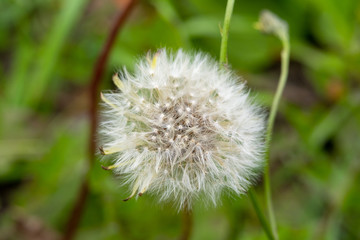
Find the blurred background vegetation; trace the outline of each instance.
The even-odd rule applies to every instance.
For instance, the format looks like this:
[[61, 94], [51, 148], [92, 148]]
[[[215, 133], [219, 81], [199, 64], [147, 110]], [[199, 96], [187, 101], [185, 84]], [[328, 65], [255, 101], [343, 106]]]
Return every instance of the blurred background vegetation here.
[[[252, 27], [260, 11], [266, 7], [287, 21], [290, 27], [291, 51], [290, 74], [276, 122], [271, 151], [271, 167], [273, 199], [281, 239], [360, 239], [360, 91], [360, 2], [356, 0], [253, 0], [255, 1], [236, 1], [230, 29], [229, 44], [229, 63], [246, 80], [259, 101], [266, 106], [270, 106], [279, 75], [281, 43], [275, 38], [260, 34]], [[93, 68], [103, 46], [115, 16], [126, 4], [126, 0], [0, 0], [0, 239], [60, 239], [74, 205], [82, 180], [87, 172], [89, 127], [89, 102], [87, 93]], [[219, 24], [223, 22], [226, 0], [142, 0], [137, 3], [114, 45], [102, 81], [101, 89], [114, 89], [111, 79], [112, 74], [123, 66], [132, 70], [137, 58], [148, 51], [163, 47], [203, 50], [218, 59], [220, 44]], [[145, 194], [141, 199], [122, 202], [128, 193], [126, 188], [119, 187], [120, 179], [101, 169], [100, 162], [96, 161], [89, 174], [90, 190], [75, 239], [177, 239], [181, 231], [181, 216], [170, 205], [160, 206]], [[247, 196], [224, 196], [222, 206], [206, 209], [200, 204], [194, 207], [194, 222], [192, 239], [267, 239]], [[262, 203], [262, 179], [256, 188]]]

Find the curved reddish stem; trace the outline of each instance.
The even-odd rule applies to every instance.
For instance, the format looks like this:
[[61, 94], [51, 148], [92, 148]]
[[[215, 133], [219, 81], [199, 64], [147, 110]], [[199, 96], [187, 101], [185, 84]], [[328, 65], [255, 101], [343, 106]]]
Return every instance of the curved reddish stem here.
[[[88, 157], [89, 161], [88, 163], [89, 167], [88, 174], [95, 162], [96, 144], [95, 142], [98, 122], [97, 109], [99, 92], [99, 88], [106, 64], [113, 45], [122, 26], [123, 26], [135, 4], [136, 0], [129, 0], [123, 11], [120, 12], [115, 19], [106, 41], [98, 58], [95, 65], [89, 87], [88, 91], [90, 104], [89, 108], [90, 126], [89, 146], [88, 151], [89, 155]], [[77, 229], [83, 213], [86, 201], [89, 191], [88, 175], [87, 173], [79, 190], [77, 198], [72, 211], [66, 224], [63, 239], [66, 240], [70, 240], [74, 238]]]

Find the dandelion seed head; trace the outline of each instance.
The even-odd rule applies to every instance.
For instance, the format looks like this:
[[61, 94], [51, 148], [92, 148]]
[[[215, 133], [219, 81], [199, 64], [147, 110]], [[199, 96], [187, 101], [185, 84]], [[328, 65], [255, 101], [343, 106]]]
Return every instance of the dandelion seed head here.
[[264, 115], [261, 110], [250, 97], [245, 85], [233, 72], [219, 68], [218, 63], [203, 53], [188, 54], [181, 50], [171, 54], [165, 50], [160, 50], [156, 54], [148, 55], [146, 59], [141, 59], [136, 66], [134, 74], [130, 74], [126, 70], [114, 76], [114, 81], [120, 90], [103, 94], [105, 109], [102, 114], [103, 120], [100, 126], [103, 153], [112, 157], [115, 172], [124, 176], [126, 184], [131, 188], [131, 197], [149, 193], [157, 197], [158, 201], [169, 201], [175, 203], [179, 210], [185, 206], [190, 207], [195, 200], [200, 199], [216, 205], [224, 191], [229, 190], [237, 194], [244, 194], [258, 174], [263, 163], [264, 141]]

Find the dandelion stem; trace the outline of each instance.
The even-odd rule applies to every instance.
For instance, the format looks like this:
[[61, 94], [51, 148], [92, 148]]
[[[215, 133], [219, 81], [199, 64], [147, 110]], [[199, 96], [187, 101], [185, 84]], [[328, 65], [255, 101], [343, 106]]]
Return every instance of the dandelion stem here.
[[248, 195], [251, 202], [253, 206], [261, 224], [269, 240], [274, 240], [274, 238], [273, 234], [265, 217], [261, 209], [259, 204], [255, 193], [253, 189], [251, 189], [248, 191]]
[[228, 62], [227, 53], [228, 35], [231, 17], [232, 16], [233, 8], [235, 0], [228, 0], [227, 3], [225, 14], [223, 27], [221, 31], [221, 35], [222, 37], [221, 41], [220, 58], [220, 65], [222, 66], [227, 64]]
[[95, 65], [89, 87], [89, 98], [90, 104], [89, 108], [90, 122], [90, 127], [89, 146], [88, 151], [89, 155], [88, 168], [80, 188], [70, 215], [65, 226], [63, 240], [70, 240], [74, 238], [82, 216], [84, 211], [86, 200], [89, 194], [90, 190], [88, 177], [90, 172], [94, 165], [96, 148], [95, 139], [97, 127], [97, 101], [99, 93], [99, 88], [104, 70], [113, 45], [118, 34], [121, 28], [127, 20], [129, 15], [135, 4], [136, 0], [131, 0], [118, 15], [115, 19], [106, 41]]
[[278, 35], [283, 45], [283, 49], [281, 53], [281, 72], [277, 88], [272, 104], [269, 117], [267, 126], [266, 143], [267, 150], [266, 151], [266, 162], [264, 174], [265, 197], [271, 229], [275, 239], [278, 239], [278, 235], [277, 230], [275, 216], [273, 208], [271, 193], [270, 170], [269, 162], [270, 160], [270, 143], [276, 115], [281, 97], [287, 80], [289, 63], [290, 45], [288, 36], [286, 31], [286, 34], [280, 34]]
[[188, 203], [186, 200], [185, 205], [183, 211], [183, 221], [182, 234], [180, 240], [189, 240], [191, 236], [193, 221], [192, 216], [192, 212], [189, 208]]
[[[228, 63], [227, 53], [228, 33], [235, 0], [228, 0], [224, 19], [224, 23], [223, 28], [221, 32], [222, 37], [221, 41], [220, 58], [219, 60], [222, 67]], [[268, 223], [258, 203], [255, 193], [250, 188], [249, 192], [249, 196], [252, 204], [253, 205], [257, 215], [268, 238], [271, 240], [277, 239], [277, 234], [270, 228]], [[268, 129], [266, 139], [266, 146], [270, 145], [269, 144], [274, 119], [280, 97], [286, 81], [287, 71], [287, 66], [284, 74], [282, 69], [281, 79], [279, 84], [281, 88], [279, 88], [275, 97], [276, 102], [274, 102], [277, 106], [272, 110], [272, 114], [270, 116], [268, 124]], [[273, 219], [275, 224], [275, 220], [272, 208], [271, 201], [271, 194], [269, 197], [270, 202], [269, 202], [267, 198], [267, 203], [270, 203], [271, 210], [268, 211], [272, 214], [269, 214], [270, 220]], [[266, 191], [268, 193], [270, 193], [270, 183]], [[268, 175], [269, 170], [267, 166], [265, 172]], [[269, 158], [267, 153], [267, 163]], [[268, 180], [269, 183], [269, 176], [267, 176]], [[286, 53], [282, 55], [289, 55]], [[275, 106], [273, 103], [273, 107]], [[273, 224], [270, 225], [273, 226]], [[276, 227], [273, 228], [276, 229]]]

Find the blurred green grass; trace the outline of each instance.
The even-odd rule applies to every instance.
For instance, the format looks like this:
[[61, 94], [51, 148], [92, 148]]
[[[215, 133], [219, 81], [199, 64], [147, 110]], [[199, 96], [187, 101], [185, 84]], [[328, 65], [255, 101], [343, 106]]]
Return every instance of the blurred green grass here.
[[[360, 239], [360, 194], [359, 190], [360, 124], [360, 2], [355, 0], [307, 0], [275, 1], [236, 1], [229, 37], [229, 63], [246, 80], [259, 101], [266, 106], [270, 105], [279, 73], [281, 44], [274, 38], [262, 35], [252, 28], [262, 8], [270, 9], [289, 23], [292, 49], [289, 79], [276, 123], [271, 152], [271, 163], [274, 201], [281, 239]], [[88, 103], [86, 92], [93, 66], [105, 40], [111, 22], [124, 1], [44, 0], [1, 0], [0, 5], [0, 114], [0, 239], [28, 239], [35, 234], [35, 239], [57, 238], [61, 235], [86, 169], [88, 132], [89, 125], [87, 113]], [[182, 1], [151, 0], [140, 1], [118, 38], [111, 54], [102, 85], [104, 89], [114, 88], [111, 82], [111, 75], [122, 66], [132, 69], [137, 57], [160, 47], [192, 49], [205, 51], [218, 58], [220, 42], [219, 25], [223, 19], [226, 1], [208, 0], [188, 0]], [[90, 194], [76, 239], [176, 239], [181, 229], [181, 216], [169, 206], [158, 206], [149, 195], [125, 203], [121, 201], [127, 194], [127, 189], [118, 186], [120, 179], [101, 169], [98, 161], [90, 174]], [[225, 197], [222, 207], [207, 209], [200, 205], [194, 207], [194, 231], [192, 239], [267, 239], [246, 196]], [[261, 178], [256, 189], [262, 198]]]

